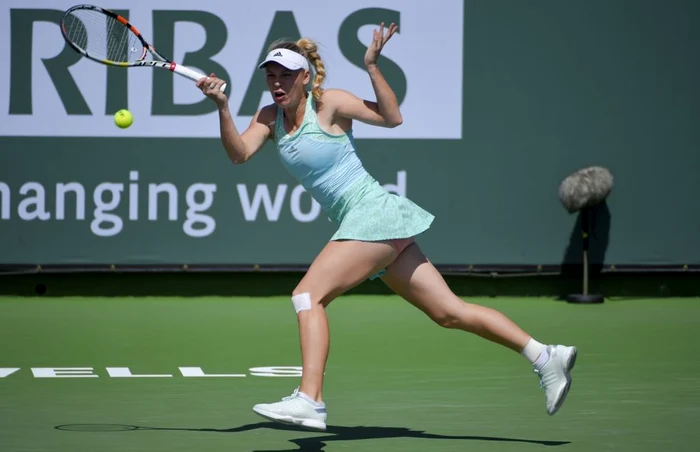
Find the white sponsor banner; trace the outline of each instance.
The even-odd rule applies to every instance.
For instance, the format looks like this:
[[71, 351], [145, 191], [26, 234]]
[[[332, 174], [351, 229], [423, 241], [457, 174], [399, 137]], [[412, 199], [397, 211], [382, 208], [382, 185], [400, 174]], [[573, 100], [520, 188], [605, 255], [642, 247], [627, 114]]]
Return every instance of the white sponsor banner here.
[[[388, 129], [356, 123], [354, 131], [357, 138], [396, 138], [459, 139], [462, 135], [463, 6], [462, 0], [445, 0], [438, 2], [408, 2], [403, 0], [291, 3], [279, 0], [260, 2], [196, 2], [177, 0], [111, 0], [103, 7], [129, 10], [129, 19], [156, 48], [160, 48], [154, 37], [154, 13], [162, 10], [205, 11], [218, 17], [225, 25], [227, 38], [221, 51], [210, 58], [228, 71], [230, 91], [229, 101], [236, 125], [241, 131], [249, 125], [251, 115], [237, 115], [252, 77], [265, 77], [256, 67], [275, 17], [281, 11], [290, 11], [301, 34], [317, 41], [328, 72], [324, 87], [348, 90], [363, 98], [376, 100], [367, 72], [346, 58], [346, 54], [370, 43], [374, 24], [359, 26], [351, 39], [339, 40], [339, 30], [348, 17], [361, 10], [378, 8], [396, 11], [399, 15], [399, 32], [387, 44], [382, 53], [401, 70], [406, 81], [405, 97], [401, 106], [404, 122], [400, 127]], [[119, 129], [114, 124], [112, 116], [105, 111], [108, 94], [106, 66], [84, 58], [69, 67], [68, 71], [89, 109], [89, 113], [69, 114], [58, 90], [45, 63], [60, 54], [66, 45], [56, 24], [45, 21], [34, 21], [31, 34], [22, 33], [11, 20], [13, 9], [43, 9], [64, 10], [76, 3], [72, 0], [6, 0], [0, 8], [0, 28], [7, 62], [31, 61], [26, 74], [19, 73], [8, 64], [0, 66], [0, 136], [109, 136], [132, 137], [219, 137], [217, 111], [190, 115], [155, 115], [151, 113], [157, 98], [153, 97], [152, 76], [163, 69], [144, 68], [128, 68], [128, 94], [123, 104], [134, 114], [134, 123], [129, 129]], [[164, 55], [180, 63], [186, 53], [198, 52], [208, 40], [207, 29], [193, 22], [179, 22], [174, 26], [173, 55]], [[169, 73], [174, 79], [174, 104], [195, 104], [204, 97], [191, 80]], [[268, 92], [260, 92], [258, 108], [272, 102]], [[26, 35], [31, 37], [31, 42], [17, 42]], [[195, 68], [209, 74], [210, 67]], [[32, 104], [17, 107], [23, 102]]]

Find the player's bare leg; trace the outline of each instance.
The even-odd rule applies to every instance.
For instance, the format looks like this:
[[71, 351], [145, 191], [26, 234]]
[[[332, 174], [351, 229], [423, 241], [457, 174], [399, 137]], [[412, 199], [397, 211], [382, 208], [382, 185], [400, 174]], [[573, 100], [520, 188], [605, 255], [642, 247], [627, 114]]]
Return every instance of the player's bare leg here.
[[417, 244], [413, 244], [404, 250], [401, 254], [388, 268], [382, 279], [391, 289], [429, 316], [434, 321], [443, 327], [459, 329], [475, 334], [492, 342], [500, 344], [524, 356], [534, 367], [534, 371], [539, 375], [541, 387], [545, 390], [547, 412], [551, 415], [555, 414], [564, 402], [571, 384], [570, 372], [574, 365], [577, 351], [575, 347], [568, 347], [560, 345], [545, 345], [538, 342], [502, 313], [494, 309], [474, 304], [466, 303], [452, 292], [439, 272], [423, 254]]
[[291, 395], [276, 403], [255, 405], [253, 409], [258, 414], [270, 420], [299, 425], [318, 430], [325, 430], [327, 417], [326, 408], [322, 398], [322, 390], [324, 374], [330, 343], [326, 307], [337, 297], [366, 279], [393, 261], [398, 254], [395, 248], [389, 244], [381, 242], [333, 241], [328, 243], [314, 261], [307, 272], [294, 291], [292, 297], [292, 303], [297, 313], [301, 347], [303, 372], [300, 387]]

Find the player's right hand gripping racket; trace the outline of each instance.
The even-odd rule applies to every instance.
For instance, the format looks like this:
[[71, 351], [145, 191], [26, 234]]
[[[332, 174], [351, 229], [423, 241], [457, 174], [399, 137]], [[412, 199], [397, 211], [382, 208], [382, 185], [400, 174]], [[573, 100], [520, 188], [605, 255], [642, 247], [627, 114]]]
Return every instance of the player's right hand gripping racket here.
[[[176, 63], [164, 57], [156, 51], [154, 47], [146, 41], [136, 27], [129, 23], [127, 19], [112, 11], [94, 5], [77, 5], [66, 10], [60, 22], [60, 26], [63, 37], [74, 50], [88, 58], [103, 64], [120, 67], [131, 67], [146, 66], [164, 68], [195, 81], [199, 80], [207, 75]], [[149, 54], [158, 59], [146, 59]], [[221, 91], [225, 90], [227, 84], [222, 84]]]

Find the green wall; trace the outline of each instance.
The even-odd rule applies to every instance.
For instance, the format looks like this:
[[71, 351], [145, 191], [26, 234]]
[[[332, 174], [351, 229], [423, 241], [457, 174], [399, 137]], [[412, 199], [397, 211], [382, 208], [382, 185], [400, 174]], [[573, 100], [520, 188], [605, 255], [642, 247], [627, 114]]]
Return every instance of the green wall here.
[[[463, 140], [358, 140], [359, 155], [379, 182], [397, 184], [398, 172], [406, 171], [406, 195], [437, 216], [434, 226], [419, 242], [437, 264], [559, 264], [564, 260], [577, 261], [578, 236], [569, 248], [577, 217], [566, 212], [557, 199], [557, 186], [566, 175], [587, 165], [608, 167], [615, 177], [615, 186], [605, 208], [597, 211], [593, 260], [615, 264], [700, 264], [700, 184], [697, 177], [700, 166], [699, 27], [700, 3], [689, 1], [488, 1], [466, 1], [464, 23]], [[217, 139], [183, 139], [0, 137], [0, 264], [27, 263], [110, 263], [308, 264], [332, 234], [332, 226], [322, 214], [312, 222], [299, 222], [290, 211], [290, 195], [296, 183], [285, 173], [270, 145], [246, 165], [230, 165]], [[125, 220], [120, 234], [106, 238], [91, 232], [94, 187], [103, 182], [124, 183], [121, 202], [114, 213]], [[184, 232], [187, 188], [196, 183], [216, 184], [212, 205], [205, 213], [216, 220], [215, 231], [205, 237], [192, 237]], [[243, 184], [252, 196], [257, 184], [267, 184], [273, 195], [279, 184], [289, 185], [277, 221], [270, 221], [262, 214], [253, 222], [245, 221], [238, 184]], [[47, 220], [22, 221], [18, 213], [21, 200], [20, 187], [27, 182], [39, 182], [45, 189]], [[172, 182], [178, 191], [177, 219], [170, 221], [164, 194], [155, 221], [148, 219], [148, 183]], [[76, 220], [75, 201], [68, 195], [64, 220], [55, 220], [57, 183], [79, 182], [85, 189], [85, 220]], [[440, 84], [440, 60], [447, 58], [436, 44], [434, 54], [421, 56], [434, 70], [435, 90], [423, 93], [426, 110], [436, 96], [450, 96], [451, 87]], [[130, 171], [138, 171], [139, 203], [137, 220], [129, 220]], [[299, 203], [302, 213], [310, 210], [310, 199], [304, 194]], [[11, 198], [3, 197], [3, 184]]]

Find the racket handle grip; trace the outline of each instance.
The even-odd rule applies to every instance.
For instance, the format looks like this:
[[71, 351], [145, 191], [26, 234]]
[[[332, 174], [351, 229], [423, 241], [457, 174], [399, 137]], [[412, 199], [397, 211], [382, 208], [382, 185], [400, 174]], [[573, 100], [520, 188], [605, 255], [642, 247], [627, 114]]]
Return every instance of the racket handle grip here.
[[[197, 81], [208, 76], [200, 72], [178, 64], [172, 63], [170, 67], [170, 70], [180, 75], [190, 79], [194, 81]], [[225, 82], [221, 87], [220, 91], [224, 91], [228, 85]]]

